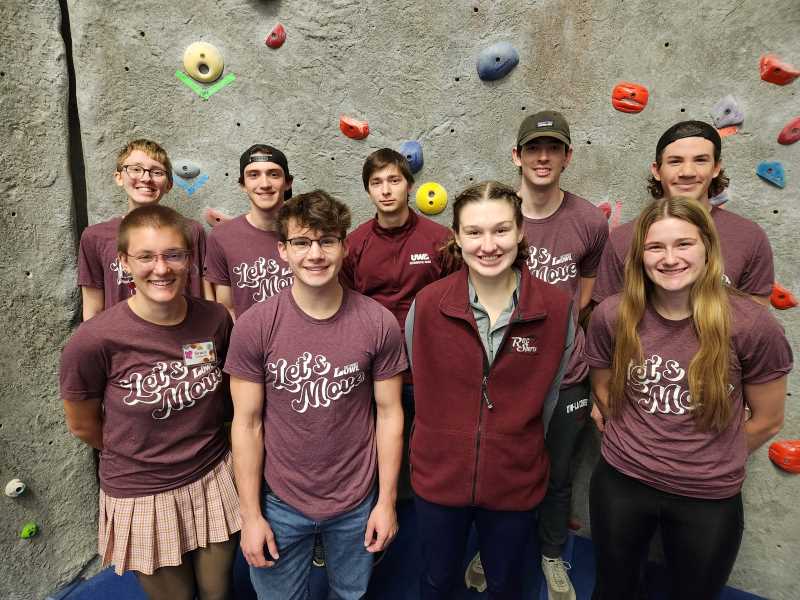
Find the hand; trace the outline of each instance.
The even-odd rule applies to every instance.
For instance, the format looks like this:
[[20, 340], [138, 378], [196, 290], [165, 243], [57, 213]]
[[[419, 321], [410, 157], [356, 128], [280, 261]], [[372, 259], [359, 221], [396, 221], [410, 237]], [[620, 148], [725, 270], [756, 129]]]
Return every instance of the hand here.
[[[255, 567], [272, 567], [279, 556], [277, 546], [273, 532], [268, 522], [263, 517], [259, 517], [253, 521], [243, 521], [242, 524], [240, 545], [245, 559], [250, 566]], [[265, 543], [270, 556], [269, 559], [265, 556], [264, 549]]]
[[369, 517], [365, 534], [364, 544], [367, 551], [371, 553], [379, 552], [385, 549], [394, 539], [398, 531], [397, 515], [393, 504], [389, 503], [378, 503], [373, 509]]
[[604, 432], [604, 418], [601, 412], [596, 403], [592, 405], [591, 413], [591, 417], [595, 423], [598, 430], [602, 433]]

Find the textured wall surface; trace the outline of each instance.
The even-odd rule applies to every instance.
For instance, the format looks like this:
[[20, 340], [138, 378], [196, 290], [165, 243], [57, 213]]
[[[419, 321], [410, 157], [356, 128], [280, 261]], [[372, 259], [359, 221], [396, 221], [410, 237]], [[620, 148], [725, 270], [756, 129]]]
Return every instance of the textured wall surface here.
[[[520, 120], [543, 107], [562, 110], [571, 122], [575, 154], [562, 180], [565, 188], [597, 202], [621, 200], [623, 221], [633, 217], [647, 200], [645, 181], [658, 136], [675, 121], [691, 118], [708, 119], [712, 105], [732, 93], [746, 110], [742, 131], [724, 140], [723, 159], [732, 182], [729, 209], [762, 223], [773, 244], [778, 280], [798, 295], [800, 282], [795, 236], [800, 190], [800, 145], [779, 146], [775, 137], [786, 122], [800, 113], [800, 80], [783, 88], [759, 80], [758, 57], [770, 51], [799, 66], [800, 5], [794, 0], [702, 0], [655, 3], [643, 0], [507, 1], [326, 0], [318, 2], [247, 0], [178, 0], [168, 3], [68, 0], [88, 198], [86, 209], [90, 224], [124, 212], [126, 201], [112, 181], [115, 153], [127, 140], [144, 135], [163, 142], [172, 158], [197, 162], [209, 181], [190, 195], [177, 185], [164, 202], [199, 220], [204, 206], [233, 215], [246, 211], [248, 202], [237, 186], [239, 154], [253, 142], [268, 142], [287, 152], [297, 193], [322, 186], [354, 209], [354, 224], [372, 216], [359, 176], [363, 160], [370, 151], [414, 138], [422, 143], [426, 162], [417, 182], [438, 181], [453, 195], [472, 182], [488, 178], [516, 181], [510, 154]], [[0, 473], [28, 478], [32, 493], [18, 500], [3, 499], [0, 596], [37, 597], [76, 574], [93, 555], [96, 487], [90, 453], [66, 436], [55, 386], [57, 355], [75, 312], [73, 221], [66, 147], [66, 70], [58, 1], [11, 1], [0, 8], [4, 23], [0, 110], [4, 159], [0, 177], [2, 244], [3, 377]], [[763, 448], [750, 460], [745, 492], [747, 530], [730, 584], [772, 598], [794, 599], [800, 546], [800, 479], [774, 469]], [[186, 45], [203, 40], [218, 46], [235, 81], [205, 101], [175, 77]], [[490, 83], [479, 80], [474, 63], [480, 50], [497, 41], [510, 41], [520, 53], [520, 63], [507, 77]], [[611, 88], [621, 79], [647, 85], [651, 101], [641, 114], [623, 114], [610, 107]], [[576, 485], [575, 512], [588, 536], [587, 481], [598, 448], [592, 432], [586, 432]], [[782, 160], [788, 176], [786, 189], [773, 188], [754, 175], [761, 160]], [[348, 140], [337, 128], [340, 113], [369, 121], [371, 133], [364, 141]], [[41, 536], [31, 543], [14, 540], [15, 528], [30, 517], [44, 524]], [[800, 438], [800, 411], [790, 396], [783, 438]], [[778, 314], [796, 349], [800, 330], [800, 308]], [[264, 38], [278, 20], [286, 26], [287, 42], [276, 51], [265, 46]], [[789, 387], [795, 398], [800, 389], [792, 375]], [[450, 210], [436, 218], [447, 224]]]

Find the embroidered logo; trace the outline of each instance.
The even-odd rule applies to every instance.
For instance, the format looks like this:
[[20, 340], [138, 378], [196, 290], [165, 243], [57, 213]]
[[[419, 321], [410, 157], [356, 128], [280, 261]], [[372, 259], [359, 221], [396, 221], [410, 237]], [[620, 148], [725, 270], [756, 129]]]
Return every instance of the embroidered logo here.
[[538, 349], [535, 343], [535, 337], [511, 336], [511, 343], [512, 347], [516, 352], [523, 353], [532, 354], [536, 353]]
[[427, 264], [431, 264], [431, 259], [428, 253], [411, 253], [409, 264], [412, 265]]

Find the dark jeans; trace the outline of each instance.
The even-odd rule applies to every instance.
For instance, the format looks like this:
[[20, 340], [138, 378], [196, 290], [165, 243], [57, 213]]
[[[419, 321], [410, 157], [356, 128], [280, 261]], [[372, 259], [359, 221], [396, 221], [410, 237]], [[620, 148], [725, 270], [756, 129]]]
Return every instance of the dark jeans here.
[[474, 507], [450, 507], [428, 502], [416, 496], [415, 503], [419, 533], [421, 538], [424, 564], [421, 580], [421, 600], [448, 600], [454, 597], [456, 589], [464, 586], [463, 558], [471, 526], [474, 522], [477, 530], [479, 549], [488, 587], [488, 597], [492, 600], [519, 600], [522, 596], [522, 576], [528, 556], [525, 551], [535, 523], [535, 511], [499, 511]]
[[570, 466], [581, 432], [589, 417], [591, 408], [589, 379], [572, 386], [561, 390], [547, 433], [546, 444], [550, 459], [550, 473], [548, 489], [545, 497], [539, 506], [539, 537], [542, 554], [550, 558], [559, 557], [567, 539], [568, 521], [570, 516], [573, 472]]
[[601, 458], [593, 473], [590, 486], [590, 514], [596, 564], [596, 580], [593, 600], [616, 600], [638, 597], [640, 567], [648, 556], [649, 545], [657, 527], [660, 527], [670, 584], [670, 598], [674, 600], [710, 600], [716, 597], [726, 583], [738, 553], [743, 531], [743, 511], [741, 494], [722, 500], [697, 499], [660, 491], [621, 473]]

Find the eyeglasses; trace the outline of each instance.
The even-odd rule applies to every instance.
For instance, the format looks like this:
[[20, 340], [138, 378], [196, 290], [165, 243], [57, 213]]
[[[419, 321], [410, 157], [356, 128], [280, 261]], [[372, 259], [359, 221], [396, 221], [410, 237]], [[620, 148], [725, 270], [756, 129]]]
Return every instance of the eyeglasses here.
[[313, 239], [306, 237], [298, 237], [287, 239], [286, 242], [299, 254], [304, 254], [308, 252], [316, 241], [322, 251], [326, 253], [332, 252], [341, 242], [341, 238], [334, 236], [324, 236], [317, 239]]
[[164, 169], [156, 168], [147, 169], [137, 165], [122, 165], [121, 169], [125, 171], [129, 176], [138, 179], [142, 177], [146, 173], [148, 173], [152, 179], [161, 179], [166, 177], [167, 173]]
[[155, 263], [160, 259], [163, 259], [168, 265], [176, 267], [185, 265], [192, 253], [188, 251], [173, 251], [159, 254], [144, 254], [137, 256], [126, 255], [130, 258], [133, 258], [144, 265], [149, 265]]

